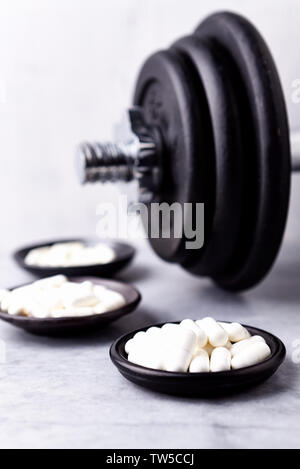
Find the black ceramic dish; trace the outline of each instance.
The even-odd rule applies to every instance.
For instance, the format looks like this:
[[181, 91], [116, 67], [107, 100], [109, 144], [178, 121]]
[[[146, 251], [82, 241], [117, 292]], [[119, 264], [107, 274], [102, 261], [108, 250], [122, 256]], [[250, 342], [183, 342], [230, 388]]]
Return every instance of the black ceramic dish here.
[[[77, 238], [75, 239], [59, 239], [24, 247], [14, 252], [13, 256], [18, 265], [35, 276], [41, 278], [58, 274], [62, 274], [69, 277], [82, 276], [110, 277], [123, 268], [131, 261], [135, 253], [135, 249], [130, 245], [118, 241], [108, 240], [94, 240]], [[109, 263], [80, 266], [64, 267], [46, 267], [30, 265], [26, 264], [25, 261], [26, 256], [32, 249], [50, 246], [57, 243], [72, 242], [78, 242], [78, 241], [87, 245], [91, 245], [102, 242], [112, 248], [115, 253], [115, 259]]]
[[82, 282], [86, 280], [90, 280], [95, 284], [107, 287], [123, 295], [126, 302], [125, 306], [104, 313], [87, 316], [60, 318], [36, 318], [21, 316], [12, 316], [5, 312], [0, 311], [0, 319], [10, 323], [29, 332], [40, 335], [55, 336], [72, 335], [95, 331], [106, 326], [106, 325], [131, 312], [137, 307], [141, 299], [141, 295], [135, 288], [130, 285], [120, 282], [89, 277], [77, 277], [68, 279], [75, 282]]
[[[183, 373], [169, 372], [152, 369], [137, 365], [128, 361], [124, 347], [127, 340], [133, 337], [136, 332], [147, 329], [151, 326], [134, 331], [122, 336], [113, 343], [110, 350], [110, 358], [123, 376], [134, 383], [158, 392], [177, 395], [188, 396], [211, 397], [224, 395], [244, 390], [260, 383], [269, 378], [277, 369], [283, 361], [286, 353], [284, 344], [275, 336], [265, 331], [253, 327], [245, 326], [251, 335], [260, 335], [265, 339], [271, 350], [271, 356], [264, 361], [258, 364], [240, 369], [221, 372], [207, 373]], [[161, 327], [164, 324], [159, 324], [155, 326]]]

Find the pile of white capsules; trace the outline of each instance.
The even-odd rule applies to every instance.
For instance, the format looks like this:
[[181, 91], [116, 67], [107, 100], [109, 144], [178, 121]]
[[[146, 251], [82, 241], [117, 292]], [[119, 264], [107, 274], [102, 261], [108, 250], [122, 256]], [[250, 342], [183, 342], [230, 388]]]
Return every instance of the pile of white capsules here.
[[94, 284], [90, 281], [76, 282], [68, 281], [64, 275], [57, 275], [52, 277], [47, 278], [36, 281], [28, 285], [20, 287], [10, 291], [6, 290], [0, 290], [0, 304], [1, 310], [11, 315], [16, 315], [29, 316], [38, 318], [84, 316], [103, 313], [120, 307], [125, 304], [125, 300], [123, 296], [117, 292], [98, 284]]
[[52, 244], [53, 245], [36, 248], [29, 251], [25, 258], [25, 263], [28, 265], [43, 267], [65, 267], [82, 266], [100, 264], [106, 264], [113, 261], [115, 258], [115, 252], [111, 247], [105, 244], [101, 243], [89, 246], [81, 242], [64, 242]]
[[151, 327], [147, 330], [136, 333], [133, 338], [127, 341], [125, 345], [125, 351], [128, 355], [128, 360], [133, 363], [150, 368], [172, 372], [189, 372], [193, 373], [226, 371], [232, 369], [238, 369], [260, 363], [270, 355], [271, 351], [264, 338], [258, 335], [250, 336], [249, 332], [239, 323], [228, 323], [218, 322], [209, 316], [201, 320], [194, 321], [190, 319], [185, 319], [179, 324], [168, 323], [160, 327]]

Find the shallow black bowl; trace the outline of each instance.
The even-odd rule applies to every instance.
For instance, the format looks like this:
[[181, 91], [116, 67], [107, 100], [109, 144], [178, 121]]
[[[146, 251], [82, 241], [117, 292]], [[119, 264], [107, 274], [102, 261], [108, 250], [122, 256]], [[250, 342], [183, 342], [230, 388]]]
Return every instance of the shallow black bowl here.
[[[265, 339], [271, 350], [271, 356], [259, 364], [235, 370], [221, 372], [191, 373], [182, 373], [162, 371], [148, 368], [129, 362], [124, 348], [127, 341], [138, 331], [147, 330], [150, 326], [136, 330], [122, 336], [113, 343], [110, 349], [110, 358], [123, 376], [134, 383], [158, 392], [177, 395], [188, 396], [198, 396], [209, 397], [225, 395], [243, 390], [249, 388], [262, 382], [269, 378], [277, 369], [283, 361], [286, 353], [284, 344], [275, 336], [265, 331], [245, 325], [251, 335], [260, 335]], [[155, 325], [160, 328], [164, 323]]]
[[141, 299], [141, 295], [133, 286], [117, 281], [100, 279], [91, 277], [77, 277], [68, 279], [75, 282], [81, 282], [89, 280], [98, 285], [102, 285], [123, 295], [126, 302], [125, 306], [104, 313], [87, 316], [78, 317], [56, 318], [36, 318], [21, 316], [13, 316], [0, 310], [0, 319], [34, 334], [52, 336], [72, 335], [95, 331], [106, 326], [106, 325], [131, 312], [137, 307]]
[[[58, 239], [45, 242], [24, 247], [14, 252], [13, 256], [18, 265], [35, 276], [41, 278], [51, 276], [58, 274], [62, 274], [69, 277], [82, 276], [110, 277], [130, 263], [135, 253], [135, 249], [130, 245], [122, 242], [110, 240], [95, 240], [80, 238], [76, 238], [74, 239]], [[109, 246], [115, 251], [115, 259], [109, 263], [103, 264], [97, 264], [81, 266], [63, 267], [44, 267], [25, 264], [25, 259], [27, 255], [32, 249], [50, 246], [57, 243], [63, 243], [66, 242], [81, 242], [87, 245], [93, 245], [100, 242]]]

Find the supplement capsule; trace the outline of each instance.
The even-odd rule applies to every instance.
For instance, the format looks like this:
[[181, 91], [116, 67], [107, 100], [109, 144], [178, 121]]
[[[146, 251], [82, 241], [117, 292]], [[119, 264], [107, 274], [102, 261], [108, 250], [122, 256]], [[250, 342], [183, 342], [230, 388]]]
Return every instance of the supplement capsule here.
[[36, 281], [31, 285], [34, 287], [43, 288], [51, 286], [52, 287], [59, 287], [63, 284], [67, 282], [67, 278], [63, 275], [56, 275], [54, 276], [42, 279]]
[[134, 348], [130, 352], [128, 356], [128, 360], [138, 365], [150, 368], [157, 369], [163, 369], [163, 363], [162, 356], [149, 344], [140, 345]]
[[180, 326], [184, 327], [184, 328], [192, 330], [195, 333], [197, 337], [197, 345], [199, 348], [203, 348], [207, 343], [208, 339], [206, 334], [201, 325], [194, 321], [190, 319], [184, 319], [180, 324]]
[[146, 359], [143, 352], [141, 350], [133, 349], [129, 351], [128, 357], [128, 361], [141, 366], [146, 366], [145, 363], [146, 363]]
[[192, 330], [181, 327], [177, 324], [170, 328], [162, 328], [162, 339], [166, 347], [171, 347], [171, 348], [175, 347], [179, 349], [183, 349], [188, 352], [192, 354], [195, 352], [197, 345], [197, 336]]
[[189, 371], [192, 372], [209, 372], [209, 358], [208, 354], [205, 350], [201, 349], [200, 349], [193, 357], [189, 367]]
[[143, 339], [146, 333], [145, 331], [140, 331], [136, 333], [133, 337], [135, 340], [139, 339]]
[[167, 323], [165, 324], [161, 327], [162, 332], [163, 331], [176, 329], [178, 326], [178, 324], [171, 323]]
[[133, 362], [146, 367], [164, 370], [164, 358], [166, 355], [165, 347], [162, 341], [158, 339], [156, 335], [146, 333], [142, 336], [139, 336], [130, 350], [129, 356], [128, 357], [129, 361], [133, 361]]
[[127, 354], [128, 355], [129, 355], [134, 345], [134, 341], [135, 342], [133, 338], [131, 339], [129, 339], [125, 344], [125, 348], [124, 346], [125, 351]]
[[149, 335], [153, 336], [158, 337], [161, 335], [161, 328], [157, 327], [150, 327], [150, 328], [146, 330], [146, 334]]
[[230, 352], [227, 348], [223, 347], [216, 347], [212, 352], [210, 359], [210, 371], [214, 372], [230, 370], [231, 366], [231, 356]]
[[240, 341], [232, 345], [230, 351], [231, 349], [231, 355], [234, 356], [246, 347], [248, 347], [250, 344], [258, 342], [262, 342], [265, 343], [264, 337], [256, 335], [254, 336], [252, 336], [245, 340]]
[[33, 304], [29, 306], [31, 307], [27, 309], [26, 308], [24, 312], [31, 316], [42, 319], [45, 318], [50, 317], [52, 316], [47, 308], [43, 307], [42, 307], [38, 304]]
[[24, 309], [23, 304], [17, 301], [12, 301], [8, 307], [7, 311], [9, 315], [18, 315], [23, 313]]
[[225, 346], [227, 344], [228, 340], [228, 335], [226, 331], [212, 318], [211, 317], [207, 317], [201, 320], [201, 327], [203, 328], [208, 337], [209, 343], [215, 347]]
[[237, 369], [246, 367], [254, 365], [259, 363], [266, 359], [272, 353], [269, 347], [266, 343], [259, 341], [251, 344], [243, 349], [239, 352], [231, 359], [231, 363], [232, 369]]
[[184, 349], [175, 347], [171, 347], [164, 350], [163, 364], [163, 368], [165, 371], [176, 372], [187, 372], [192, 357], [192, 353]]
[[135, 347], [138, 343], [142, 341], [146, 333], [143, 331], [139, 331], [141, 332], [136, 333], [133, 337], [126, 342], [125, 347], [125, 351], [128, 355], [132, 350], [134, 346]]
[[[92, 293], [94, 289], [94, 285], [91, 281], [85, 280], [87, 281], [84, 281], [80, 284], [80, 288], [85, 291], [89, 293]], [[100, 286], [102, 291], [104, 290], [102, 289], [106, 287]]]
[[229, 340], [232, 342], [237, 342], [243, 340], [244, 340], [250, 337], [250, 335], [246, 328], [245, 328], [240, 324], [236, 322], [230, 323], [218, 322], [219, 325], [227, 332]]
[[75, 293], [66, 297], [65, 297], [64, 301], [66, 308], [74, 308], [87, 307], [91, 307], [97, 305], [99, 302], [99, 298], [96, 296], [92, 294], [82, 294], [79, 290], [77, 294]]

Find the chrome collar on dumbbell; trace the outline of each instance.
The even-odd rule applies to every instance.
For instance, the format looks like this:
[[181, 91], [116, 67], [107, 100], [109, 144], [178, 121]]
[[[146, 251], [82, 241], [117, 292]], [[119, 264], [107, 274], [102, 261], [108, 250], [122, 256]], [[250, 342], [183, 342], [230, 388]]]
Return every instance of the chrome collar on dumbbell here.
[[77, 166], [79, 179], [82, 184], [99, 182], [103, 183], [108, 182], [129, 182], [135, 179], [138, 181], [139, 189], [139, 201], [147, 203], [151, 201], [154, 195], [159, 189], [160, 180], [159, 161], [161, 142], [158, 129], [146, 123], [144, 117], [142, 109], [137, 107], [129, 108], [125, 113], [122, 120], [116, 128], [115, 135], [116, 142], [98, 143], [90, 143], [84, 142], [79, 146], [77, 154]]
[[[116, 144], [81, 145], [80, 156], [83, 181], [130, 180], [135, 176], [140, 181], [141, 193], [147, 194], [149, 201], [197, 205], [198, 201], [205, 204], [205, 240], [203, 248], [196, 250], [187, 250], [185, 233], [181, 238], [148, 239], [157, 255], [170, 262], [177, 263], [193, 274], [211, 277], [216, 283], [229, 290], [244, 290], [260, 282], [270, 269], [278, 253], [285, 228], [289, 203], [291, 169], [290, 136], [285, 102], [277, 70], [268, 47], [256, 28], [243, 17], [231, 13], [221, 12], [210, 16], [201, 23], [194, 33], [175, 42], [169, 49], [157, 52], [147, 59], [138, 75], [133, 103], [143, 110], [129, 110], [130, 137]], [[293, 169], [300, 169], [299, 155]], [[158, 222], [150, 218], [149, 224]]]

